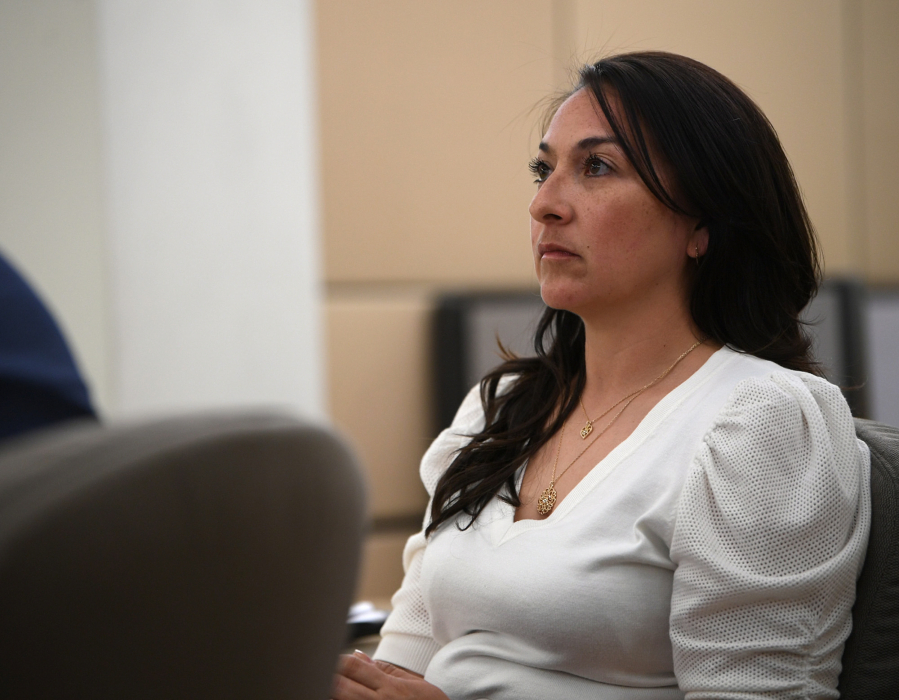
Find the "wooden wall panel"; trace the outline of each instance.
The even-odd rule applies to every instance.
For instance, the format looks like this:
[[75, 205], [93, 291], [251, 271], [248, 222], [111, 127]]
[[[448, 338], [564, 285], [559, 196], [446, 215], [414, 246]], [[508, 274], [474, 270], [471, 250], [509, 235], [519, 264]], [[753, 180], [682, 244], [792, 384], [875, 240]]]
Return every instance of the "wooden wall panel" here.
[[386, 607], [395, 591], [400, 587], [403, 575], [401, 563], [404, 546], [412, 532], [390, 532], [388, 533], [375, 533], [369, 536], [363, 549], [359, 576], [356, 593], [356, 600], [367, 600], [375, 602], [379, 607]]
[[431, 438], [428, 331], [430, 304], [427, 298], [405, 294], [396, 296], [371, 293], [362, 298], [342, 296], [330, 299], [326, 304], [331, 414], [334, 422], [353, 442], [367, 471], [372, 516], [375, 520], [406, 517], [420, 518], [428, 500], [418, 474], [418, 463]]
[[532, 278], [527, 208], [534, 189], [526, 166], [536, 139], [534, 105], [550, 91], [552, 80], [551, 3], [547, 0], [456, 0], [452, 2], [329, 0], [318, 4], [319, 20], [325, 274], [330, 282], [401, 281], [488, 286], [528, 283]]
[[865, 211], [864, 218], [865, 242], [859, 242], [854, 225], [847, 229], [847, 243], [854, 246], [864, 245], [866, 254], [866, 270], [869, 281], [899, 285], [899, 202], [896, 165], [899, 161], [899, 4], [894, 0], [866, 0], [861, 4], [862, 20], [862, 104], [856, 116], [863, 122]]

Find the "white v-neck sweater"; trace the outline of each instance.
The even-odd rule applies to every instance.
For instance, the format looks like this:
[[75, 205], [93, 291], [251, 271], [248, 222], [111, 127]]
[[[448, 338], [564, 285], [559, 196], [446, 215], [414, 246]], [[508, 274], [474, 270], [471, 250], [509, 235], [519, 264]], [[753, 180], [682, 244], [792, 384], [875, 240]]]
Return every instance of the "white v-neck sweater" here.
[[[495, 498], [468, 530], [446, 524], [428, 539], [421, 534], [411, 537], [404, 552], [405, 577], [375, 657], [419, 672], [454, 700], [612, 700], [748, 700], [752, 698], [834, 698], [858, 575], [866, 548], [870, 516], [869, 453], [856, 437], [850, 412], [838, 389], [821, 379], [723, 348], [651, 410], [631, 436], [594, 467], [545, 520], [514, 521], [514, 509]], [[473, 390], [462, 405], [452, 426], [441, 434], [422, 459], [421, 475], [429, 494], [466, 437], [484, 426], [478, 394]]]

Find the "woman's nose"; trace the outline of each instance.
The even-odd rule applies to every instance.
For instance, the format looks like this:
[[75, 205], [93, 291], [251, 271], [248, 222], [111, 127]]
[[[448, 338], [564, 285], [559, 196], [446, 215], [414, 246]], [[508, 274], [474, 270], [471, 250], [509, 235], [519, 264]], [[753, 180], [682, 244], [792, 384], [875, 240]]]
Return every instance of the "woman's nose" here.
[[560, 180], [552, 178], [555, 173], [541, 184], [534, 197], [529, 207], [530, 216], [537, 222], [543, 224], [558, 223], [565, 223], [571, 219], [573, 213], [571, 205]]

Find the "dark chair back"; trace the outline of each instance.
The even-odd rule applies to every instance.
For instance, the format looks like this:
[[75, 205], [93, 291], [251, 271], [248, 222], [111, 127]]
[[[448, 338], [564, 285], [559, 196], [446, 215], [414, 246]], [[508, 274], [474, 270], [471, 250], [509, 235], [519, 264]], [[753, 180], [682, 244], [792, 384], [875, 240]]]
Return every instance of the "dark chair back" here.
[[0, 450], [0, 698], [193, 698], [327, 699], [337, 654], [345, 641], [347, 611], [353, 592], [365, 515], [363, 487], [354, 459], [345, 446], [327, 431], [277, 414], [248, 414], [171, 420], [111, 428], [77, 428], [33, 434]]
[[858, 582], [856, 603], [853, 608], [853, 630], [846, 643], [842, 661], [843, 667], [839, 683], [840, 697], [850, 700], [883, 700], [897, 695], [899, 686], [899, 429], [874, 422], [856, 419], [857, 436], [867, 443], [871, 451], [872, 520], [869, 544], [863, 569]]

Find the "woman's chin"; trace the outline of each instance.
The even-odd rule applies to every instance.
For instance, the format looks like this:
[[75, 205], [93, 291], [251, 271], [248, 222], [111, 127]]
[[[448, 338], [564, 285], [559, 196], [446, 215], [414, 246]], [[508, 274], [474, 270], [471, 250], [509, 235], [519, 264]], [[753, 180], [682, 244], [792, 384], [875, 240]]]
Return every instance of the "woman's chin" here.
[[576, 313], [576, 308], [579, 307], [578, 300], [578, 295], [574, 294], [569, 290], [560, 289], [552, 286], [544, 285], [541, 288], [541, 296], [545, 304], [549, 307], [554, 309], [572, 311]]

